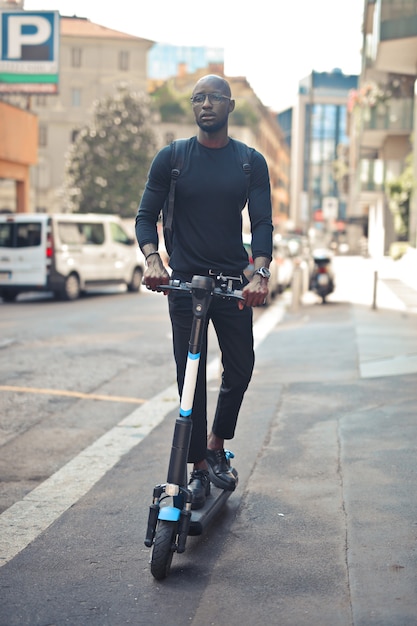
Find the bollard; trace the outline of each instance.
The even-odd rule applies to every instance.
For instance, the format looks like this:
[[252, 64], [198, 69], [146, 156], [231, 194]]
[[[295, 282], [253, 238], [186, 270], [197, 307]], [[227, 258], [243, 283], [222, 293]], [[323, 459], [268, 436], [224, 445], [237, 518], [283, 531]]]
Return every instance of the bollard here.
[[294, 273], [292, 281], [292, 289], [291, 312], [298, 312], [301, 300], [302, 280], [302, 273], [300, 265], [296, 264], [294, 268]]
[[378, 276], [378, 272], [374, 270], [373, 294], [372, 309], [375, 310], [377, 309], [377, 288]]

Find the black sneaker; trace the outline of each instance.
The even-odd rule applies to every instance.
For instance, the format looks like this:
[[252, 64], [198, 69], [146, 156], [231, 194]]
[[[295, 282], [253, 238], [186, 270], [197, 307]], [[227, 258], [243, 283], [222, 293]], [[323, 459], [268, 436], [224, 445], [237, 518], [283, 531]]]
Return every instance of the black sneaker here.
[[192, 504], [191, 508], [194, 510], [200, 509], [204, 506], [206, 498], [210, 493], [210, 483], [209, 472], [206, 470], [197, 469], [192, 471], [188, 487], [192, 494]]
[[211, 450], [207, 449], [206, 454], [206, 459], [208, 466], [208, 470], [211, 482], [217, 487], [227, 491], [234, 491], [236, 487], [236, 478], [232, 472], [229, 464], [226, 458], [224, 450]]

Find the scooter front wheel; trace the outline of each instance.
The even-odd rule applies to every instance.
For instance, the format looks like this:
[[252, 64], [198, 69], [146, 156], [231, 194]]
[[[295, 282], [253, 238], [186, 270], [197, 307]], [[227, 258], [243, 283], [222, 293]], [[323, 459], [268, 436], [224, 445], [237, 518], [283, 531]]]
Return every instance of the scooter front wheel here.
[[176, 539], [178, 524], [177, 522], [163, 520], [159, 520], [156, 531], [151, 561], [151, 572], [156, 580], [162, 580], [168, 576], [172, 562], [173, 554], [176, 549]]

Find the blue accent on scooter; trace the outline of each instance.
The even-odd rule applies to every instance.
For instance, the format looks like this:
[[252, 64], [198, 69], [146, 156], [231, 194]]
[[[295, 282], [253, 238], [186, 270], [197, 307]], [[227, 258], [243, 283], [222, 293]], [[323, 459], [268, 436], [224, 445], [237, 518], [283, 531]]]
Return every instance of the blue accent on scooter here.
[[188, 358], [192, 360], [196, 360], [200, 358], [200, 352], [196, 354], [194, 354], [190, 352], [188, 352]]
[[159, 520], [170, 521], [175, 522], [179, 520], [181, 511], [178, 508], [170, 506], [164, 506], [160, 508], [158, 518]]
[[180, 416], [183, 417], [189, 417], [191, 414], [193, 409], [185, 410], [181, 408], [180, 409]]

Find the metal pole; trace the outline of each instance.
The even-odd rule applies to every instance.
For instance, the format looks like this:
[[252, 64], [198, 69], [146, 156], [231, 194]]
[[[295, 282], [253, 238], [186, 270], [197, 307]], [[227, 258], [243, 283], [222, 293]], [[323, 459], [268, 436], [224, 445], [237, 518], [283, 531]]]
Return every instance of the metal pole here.
[[302, 278], [301, 266], [297, 263], [294, 268], [294, 273], [292, 281], [292, 291], [291, 312], [298, 312], [301, 300]]
[[378, 276], [378, 272], [374, 270], [373, 294], [373, 296], [372, 309], [375, 310], [377, 309], [377, 290]]

